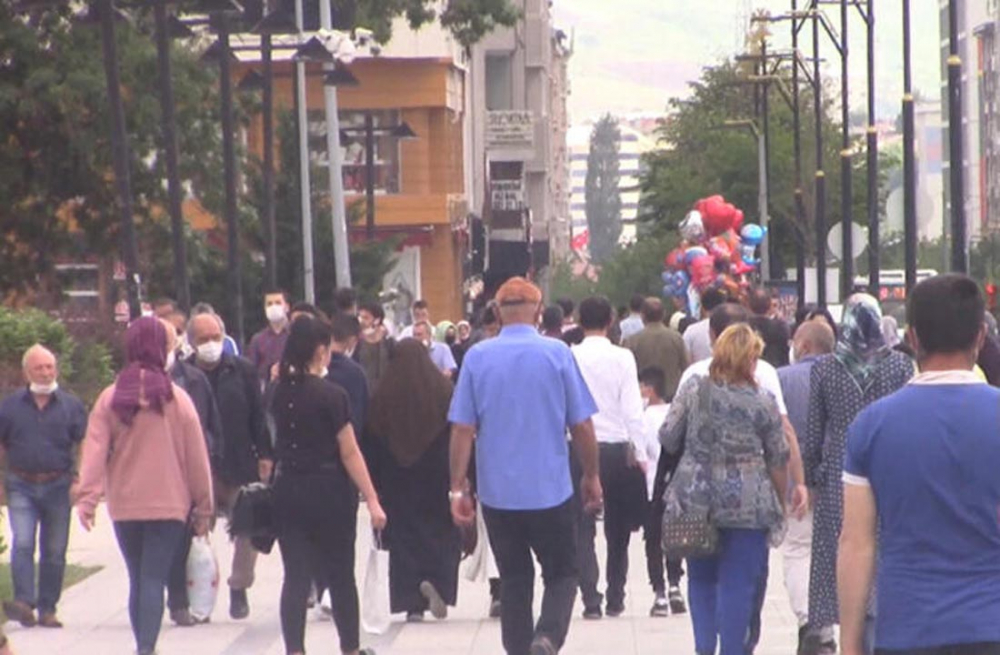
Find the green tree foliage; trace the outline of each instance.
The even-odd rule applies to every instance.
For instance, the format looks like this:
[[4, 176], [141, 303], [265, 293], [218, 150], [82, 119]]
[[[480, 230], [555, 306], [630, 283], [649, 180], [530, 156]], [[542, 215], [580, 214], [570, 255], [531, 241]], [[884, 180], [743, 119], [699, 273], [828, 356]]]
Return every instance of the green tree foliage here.
[[[644, 157], [644, 173], [641, 177], [640, 234], [672, 233], [696, 200], [719, 192], [745, 212], [748, 222], [759, 223], [757, 139], [747, 130], [728, 128], [726, 121], [755, 118], [761, 125], [752, 85], [746, 83], [746, 70], [730, 61], [704, 70], [700, 79], [691, 83], [690, 98], [670, 100], [668, 115], [661, 122], [657, 135], [662, 147]], [[815, 155], [813, 95], [805, 84], [800, 94], [803, 197], [806, 221], [797, 224], [794, 203], [795, 179], [792, 111], [775, 87], [770, 90], [770, 206], [773, 272], [794, 267], [795, 237], [803, 238], [809, 263], [815, 262], [814, 235], [815, 216], [814, 203]], [[832, 101], [824, 96], [822, 129], [824, 134], [823, 157], [827, 189], [826, 220], [828, 227], [841, 220], [840, 125], [831, 118]], [[852, 186], [852, 218], [857, 224], [867, 224], [867, 177], [863, 146], [854, 160]], [[882, 154], [879, 163], [879, 187], [883, 190], [887, 172], [899, 163], [894, 155]], [[779, 70], [786, 88], [791, 89], [790, 70]], [[885, 221], [885, 193], [880, 193], [879, 216]]]
[[[0, 13], [0, 125], [4, 125], [0, 148], [0, 244], [0, 291], [32, 291], [61, 257], [81, 258], [118, 252], [118, 226], [105, 81], [99, 34], [96, 25], [74, 20], [68, 9], [39, 10], [27, 15], [15, 14], [11, 0], [1, 0]], [[165, 202], [165, 162], [157, 155], [161, 134], [155, 47], [148, 18], [140, 13], [117, 29], [123, 96], [131, 159], [130, 163], [135, 213], [140, 224], [160, 215]], [[194, 54], [176, 46], [172, 54], [182, 178], [208, 209], [216, 211], [221, 207], [221, 150], [215, 70], [200, 63]], [[148, 273], [146, 249], [140, 260], [140, 272]], [[164, 241], [153, 244], [153, 250], [163, 250]]]
[[[417, 29], [437, 19], [449, 31], [463, 47], [469, 48], [497, 27], [514, 25], [522, 14], [511, 0], [448, 0], [438, 14], [438, 0], [333, 0], [333, 24], [336, 29], [351, 30], [360, 27], [371, 29], [377, 42], [386, 44], [391, 38], [394, 18], [405, 17], [412, 28]], [[308, 28], [318, 28], [318, 1], [307, 2], [305, 4], [305, 23]], [[287, 12], [294, 9], [294, 0], [282, 0], [282, 6]]]
[[585, 208], [590, 239], [589, 246], [592, 262], [602, 264], [612, 258], [618, 248], [622, 229], [619, 162], [619, 154], [621, 135], [617, 120], [609, 114], [601, 118], [595, 125], [591, 134], [585, 186]]

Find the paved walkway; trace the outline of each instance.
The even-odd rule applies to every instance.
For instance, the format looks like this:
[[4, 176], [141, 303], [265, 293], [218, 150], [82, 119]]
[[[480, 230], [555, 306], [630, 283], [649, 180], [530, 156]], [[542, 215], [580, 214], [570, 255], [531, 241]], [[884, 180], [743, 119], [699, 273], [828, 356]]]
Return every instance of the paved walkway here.
[[[62, 630], [25, 629], [13, 623], [5, 626], [18, 655], [127, 655], [135, 651], [126, 612], [127, 576], [107, 516], [102, 513], [92, 534], [81, 531], [74, 520], [69, 559], [75, 563], [104, 566], [104, 570], [65, 592], [59, 613], [67, 627]], [[251, 616], [238, 623], [228, 618], [228, 591], [223, 585], [211, 624], [183, 629], [173, 626], [166, 618], [158, 649], [161, 655], [284, 655], [277, 612], [282, 570], [278, 552], [258, 560], [257, 581], [250, 592]], [[688, 617], [648, 618], [652, 595], [646, 583], [641, 535], [634, 535], [631, 553], [632, 570], [626, 616], [589, 623], [575, 618], [563, 653], [570, 655], [642, 655], [695, 652]], [[375, 647], [380, 655], [427, 655], [435, 652], [450, 655], [503, 655], [498, 621], [484, 619], [489, 602], [486, 586], [461, 581], [458, 604], [447, 621], [410, 625], [397, 616], [388, 634], [380, 636], [362, 634], [362, 645]], [[782, 581], [780, 559], [774, 557], [764, 620], [764, 636], [758, 655], [788, 655], [795, 647], [795, 621], [789, 610]], [[307, 629], [307, 650], [311, 653], [339, 653], [336, 631], [331, 622], [311, 619]], [[228, 572], [231, 550], [220, 526], [214, 538], [224, 578]], [[367, 538], [358, 538], [358, 581], [362, 581], [368, 545]]]

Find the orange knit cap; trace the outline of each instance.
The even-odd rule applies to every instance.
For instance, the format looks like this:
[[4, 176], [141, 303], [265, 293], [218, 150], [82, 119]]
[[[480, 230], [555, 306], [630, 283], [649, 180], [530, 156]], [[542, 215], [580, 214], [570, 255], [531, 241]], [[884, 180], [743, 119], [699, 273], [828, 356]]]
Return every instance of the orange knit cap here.
[[498, 290], [495, 297], [496, 301], [502, 306], [509, 306], [523, 304], [537, 304], [541, 302], [542, 298], [542, 293], [540, 289], [529, 281], [522, 277], [513, 277], [506, 281]]

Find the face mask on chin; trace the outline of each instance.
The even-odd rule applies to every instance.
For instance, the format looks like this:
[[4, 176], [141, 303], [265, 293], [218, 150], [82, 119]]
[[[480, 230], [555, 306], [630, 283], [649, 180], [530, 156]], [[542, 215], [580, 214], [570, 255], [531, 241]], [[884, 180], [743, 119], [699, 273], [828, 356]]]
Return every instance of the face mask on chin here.
[[220, 361], [223, 353], [223, 344], [219, 341], [210, 341], [197, 347], [196, 351], [198, 360], [207, 364], [214, 364]]
[[172, 351], [167, 354], [165, 365], [165, 370], [170, 371], [174, 366], [176, 362], [176, 351]]
[[796, 351], [794, 347], [789, 347], [789, 361], [792, 365], [793, 364], [797, 362]]
[[37, 383], [33, 382], [29, 384], [29, 389], [32, 394], [46, 396], [53, 394], [58, 388], [58, 382], [55, 380], [47, 384]]

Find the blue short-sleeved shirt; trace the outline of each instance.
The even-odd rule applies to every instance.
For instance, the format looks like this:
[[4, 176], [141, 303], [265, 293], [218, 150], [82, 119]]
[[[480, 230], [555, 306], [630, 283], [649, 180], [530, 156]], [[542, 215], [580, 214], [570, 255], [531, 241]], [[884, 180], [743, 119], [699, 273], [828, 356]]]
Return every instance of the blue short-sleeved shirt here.
[[883, 649], [917, 649], [956, 644], [1000, 641], [1000, 390], [976, 382], [964, 373], [952, 374], [945, 384], [940, 374], [921, 376], [898, 392], [875, 403], [861, 413], [849, 430], [844, 479], [847, 484], [871, 485], [875, 499], [880, 529], [879, 545], [876, 647]]
[[566, 429], [585, 421], [598, 411], [569, 348], [562, 341], [541, 336], [529, 325], [512, 325], [503, 328], [498, 337], [478, 343], [465, 356], [449, 414], [450, 422], [477, 427], [476, 460], [479, 499], [488, 507], [506, 510], [535, 510], [556, 507], [572, 496]]
[[7, 462], [10, 467], [31, 473], [47, 473], [72, 470], [74, 463], [74, 449], [83, 439], [87, 424], [87, 414], [83, 403], [73, 395], [60, 389], [53, 393], [45, 409], [39, 410], [29, 390], [25, 388], [11, 394], [0, 403], [0, 442], [6, 450]]

